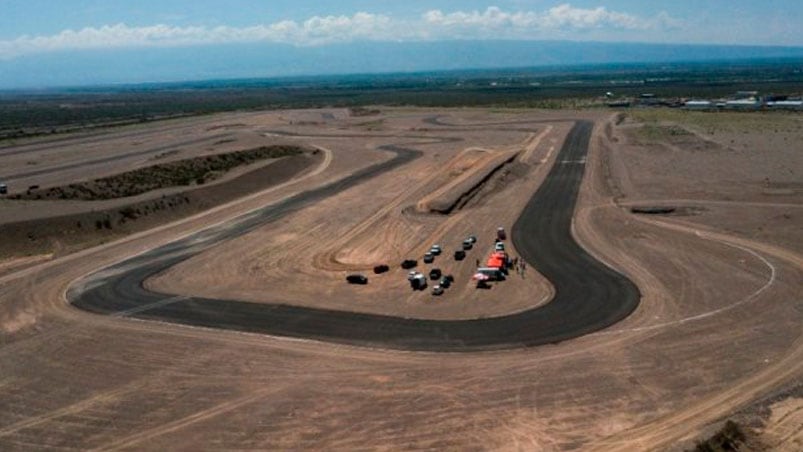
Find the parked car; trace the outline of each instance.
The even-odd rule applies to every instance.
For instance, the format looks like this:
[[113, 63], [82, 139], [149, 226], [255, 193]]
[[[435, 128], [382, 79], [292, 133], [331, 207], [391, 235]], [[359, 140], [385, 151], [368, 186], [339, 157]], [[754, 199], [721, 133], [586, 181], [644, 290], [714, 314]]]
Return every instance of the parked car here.
[[0, 195], [4, 195], [8, 193], [8, 188], [6, 184], [4, 183], [0, 183]]
[[439, 279], [442, 275], [442, 271], [438, 268], [434, 268], [429, 272], [429, 276], [431, 280], [435, 280]]
[[466, 254], [464, 250], [456, 250], [454, 253], [454, 258], [456, 261], [460, 261], [464, 259], [466, 256]]
[[441, 254], [442, 250], [441, 246], [437, 244], [433, 245], [432, 245], [429, 252], [434, 255], [436, 256]]
[[505, 250], [505, 246], [503, 242], [498, 242], [496, 243], [495, 244], [495, 248], [494, 246], [495, 251], [503, 251]]
[[469, 235], [466, 240], [470, 241], [473, 244], [477, 242], [477, 237], [473, 235]]
[[497, 227], [497, 238], [500, 240], [506, 240], [506, 232], [504, 228], [503, 227], [499, 227], [498, 229]]
[[449, 274], [444, 276], [445, 279], [449, 280], [450, 283], [454, 282], [454, 278], [453, 275]]
[[408, 259], [409, 260], [405, 260], [401, 263], [401, 267], [404, 269], [408, 269], [415, 268], [417, 265], [417, 261]]
[[432, 290], [432, 295], [437, 296], [439, 296], [443, 294], [444, 292], [444, 288], [439, 285], [435, 285]]
[[375, 274], [379, 274], [384, 273], [389, 271], [389, 267], [390, 266], [382, 264], [384, 265], [379, 265], [375, 266], [373, 270]]
[[368, 278], [361, 274], [351, 274], [346, 277], [347, 282], [351, 284], [357, 284], [364, 285], [368, 283]]
[[467, 239], [462, 242], [462, 246], [463, 250], [468, 250], [472, 249], [473, 245], [474, 242], [473, 242], [470, 240]]
[[427, 286], [427, 281], [424, 275], [420, 273], [416, 273], [408, 278], [409, 281], [413, 290], [424, 290]]
[[429, 252], [425, 254], [423, 258], [423, 262], [428, 264], [434, 262], [434, 255], [430, 252]]
[[446, 289], [450, 287], [451, 283], [451, 282], [448, 278], [444, 277], [442, 277], [439, 282], [439, 285], [444, 288]]

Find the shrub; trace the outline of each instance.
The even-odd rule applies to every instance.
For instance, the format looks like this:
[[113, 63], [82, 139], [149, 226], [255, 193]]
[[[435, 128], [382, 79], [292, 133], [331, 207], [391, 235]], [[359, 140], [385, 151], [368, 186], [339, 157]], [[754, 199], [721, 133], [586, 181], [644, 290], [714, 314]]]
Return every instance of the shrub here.
[[124, 219], [136, 219], [138, 215], [138, 211], [133, 207], [131, 206], [127, 206], [120, 210], [119, 212]]
[[740, 450], [740, 445], [744, 443], [746, 439], [746, 435], [738, 424], [730, 420], [728, 420], [720, 431], [706, 441], [696, 443], [695, 452], [713, 452], [736, 451]]

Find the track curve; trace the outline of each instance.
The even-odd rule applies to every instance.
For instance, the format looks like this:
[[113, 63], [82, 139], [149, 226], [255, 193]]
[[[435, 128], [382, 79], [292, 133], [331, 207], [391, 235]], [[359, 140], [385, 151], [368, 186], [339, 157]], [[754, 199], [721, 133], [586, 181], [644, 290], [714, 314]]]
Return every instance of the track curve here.
[[392, 144], [380, 148], [397, 154], [391, 160], [371, 166], [325, 186], [295, 195], [280, 202], [136, 256], [98, 272], [73, 285], [67, 292], [68, 301], [78, 308], [99, 314], [123, 316], [182, 324], [384, 348], [432, 351], [475, 351], [527, 347], [563, 341], [605, 328], [627, 317], [638, 306], [640, 294], [636, 286], [625, 277], [595, 259], [579, 246], [571, 235], [571, 221], [585, 167], [584, 163], [593, 126], [590, 121], [578, 121], [571, 130], [549, 175], [527, 205], [512, 229], [513, 240], [521, 256], [554, 284], [556, 293], [552, 301], [541, 307], [502, 317], [451, 321], [414, 319], [294, 306], [279, 302], [270, 304], [165, 295], [146, 290], [142, 283], [145, 279], [228, 239], [243, 234], [292, 212], [418, 158], [422, 152]]

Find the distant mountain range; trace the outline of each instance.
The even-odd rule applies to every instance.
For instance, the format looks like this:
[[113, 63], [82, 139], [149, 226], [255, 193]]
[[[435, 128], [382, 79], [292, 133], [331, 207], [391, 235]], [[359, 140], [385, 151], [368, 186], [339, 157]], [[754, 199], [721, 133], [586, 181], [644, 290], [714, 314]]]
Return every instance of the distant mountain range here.
[[5, 89], [217, 79], [313, 75], [384, 73], [466, 69], [480, 69], [571, 65], [717, 61], [726, 60], [803, 58], [803, 47], [730, 46], [549, 41], [442, 41], [438, 42], [365, 42], [309, 47], [272, 44], [237, 44], [172, 48], [142, 48], [44, 53], [0, 62], [0, 89]]

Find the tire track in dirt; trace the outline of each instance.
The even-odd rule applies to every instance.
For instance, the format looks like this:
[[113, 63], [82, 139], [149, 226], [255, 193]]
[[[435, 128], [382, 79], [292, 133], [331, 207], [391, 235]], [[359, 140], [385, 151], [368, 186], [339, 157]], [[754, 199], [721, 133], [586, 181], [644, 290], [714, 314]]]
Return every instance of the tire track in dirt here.
[[[394, 210], [400, 207], [403, 202], [411, 195], [409, 194], [416, 191], [420, 188], [414, 186], [404, 191], [394, 198], [382, 208], [375, 212], [367, 218], [362, 220], [347, 232], [340, 237], [325, 250], [319, 252], [314, 255], [312, 261], [312, 265], [316, 268], [329, 271], [347, 271], [364, 270], [375, 265], [371, 263], [365, 264], [352, 264], [341, 262], [337, 257], [338, 253], [350, 242], [389, 215]], [[431, 138], [427, 142], [414, 143], [418, 145], [435, 144], [446, 142], [454, 142], [454, 139], [432, 141]], [[437, 172], [422, 182], [421, 185], [426, 185], [439, 176], [441, 172]], [[378, 149], [385, 149], [388, 147], [379, 147]]]
[[137, 433], [103, 445], [101, 447], [89, 449], [93, 451], [102, 451], [119, 450], [132, 447], [143, 442], [168, 433], [185, 428], [189, 426], [236, 410], [244, 406], [259, 402], [269, 396], [274, 395], [279, 391], [273, 388], [263, 388], [249, 392], [245, 395], [219, 404], [208, 409], [198, 411], [190, 415], [168, 423], [159, 427]]

